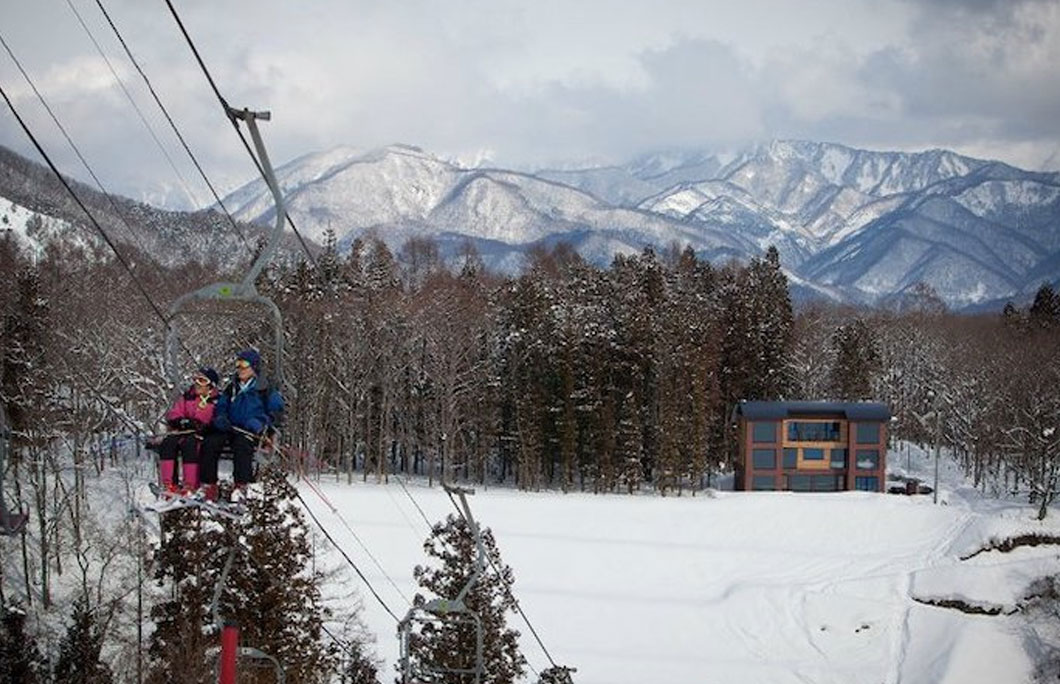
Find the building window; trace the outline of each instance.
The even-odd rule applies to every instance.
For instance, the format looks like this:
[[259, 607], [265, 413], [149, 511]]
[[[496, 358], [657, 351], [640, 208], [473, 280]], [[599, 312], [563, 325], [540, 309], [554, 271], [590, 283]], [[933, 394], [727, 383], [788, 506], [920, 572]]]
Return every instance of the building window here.
[[846, 468], [847, 449], [843, 448], [834, 448], [830, 450], [830, 467], [833, 469], [842, 469]]
[[792, 474], [787, 477], [787, 487], [790, 491], [797, 492], [833, 492], [842, 490], [842, 477], [833, 475], [816, 475]]
[[752, 424], [753, 442], [758, 443], [776, 443], [777, 425], [775, 422], [755, 422]]
[[880, 437], [880, 423], [857, 423], [856, 428], [856, 442], [859, 444], [875, 444], [879, 443]]
[[783, 467], [786, 469], [796, 469], [798, 466], [798, 448], [785, 448], [783, 451]]
[[833, 492], [838, 491], [842, 488], [840, 483], [841, 479], [839, 476], [829, 475], [814, 475], [812, 484], [814, 492]]
[[774, 491], [776, 488], [776, 480], [774, 476], [770, 475], [755, 475], [752, 479], [752, 491]]
[[856, 451], [856, 467], [860, 470], [876, 470], [879, 465], [879, 450], [862, 450], [860, 449]]
[[787, 437], [790, 442], [833, 442], [840, 441], [840, 423], [828, 421], [821, 422], [789, 421], [787, 425]]
[[878, 477], [860, 476], [855, 478], [855, 489], [859, 491], [870, 491], [875, 492], [879, 491], [878, 481]]
[[776, 453], [774, 449], [752, 449], [752, 464], [754, 469], [774, 469], [776, 466]]
[[825, 457], [823, 448], [802, 448], [803, 459], [809, 461], [823, 461]]

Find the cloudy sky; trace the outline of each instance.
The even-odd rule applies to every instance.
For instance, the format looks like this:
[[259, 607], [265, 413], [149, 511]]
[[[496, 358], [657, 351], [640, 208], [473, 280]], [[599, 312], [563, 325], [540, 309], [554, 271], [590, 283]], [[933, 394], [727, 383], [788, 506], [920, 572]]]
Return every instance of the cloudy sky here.
[[[574, 162], [617, 163], [640, 153], [678, 147], [726, 151], [753, 140], [816, 139], [872, 149], [921, 150], [938, 146], [1031, 169], [1060, 170], [1060, 0], [399, 0], [393, 3], [350, 0], [172, 0], [223, 94], [234, 105], [273, 111], [263, 130], [275, 163], [340, 145], [368, 149], [396, 142], [413, 144], [446, 158], [526, 168]], [[93, 0], [0, 0], [0, 33], [109, 191], [176, 204], [206, 204], [212, 199]], [[163, 0], [101, 0], [214, 184], [227, 193], [256, 173], [213, 95]], [[0, 84], [64, 172], [90, 179], [5, 50], [0, 50]], [[12, 114], [0, 102], [0, 143], [39, 160]], [[135, 101], [174, 163], [169, 163], [124, 92]]]

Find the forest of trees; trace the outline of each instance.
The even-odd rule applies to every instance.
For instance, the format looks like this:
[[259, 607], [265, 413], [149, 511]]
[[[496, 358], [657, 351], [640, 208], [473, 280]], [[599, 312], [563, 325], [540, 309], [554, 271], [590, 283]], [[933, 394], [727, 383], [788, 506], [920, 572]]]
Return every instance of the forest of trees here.
[[[288, 418], [283, 434], [298, 467], [346, 478], [386, 479], [395, 476], [601, 493], [651, 491], [664, 495], [696, 494], [731, 469], [734, 450], [731, 411], [739, 399], [870, 399], [887, 403], [894, 414], [891, 437], [929, 443], [939, 429], [943, 447], [985, 493], [1023, 496], [1046, 515], [1060, 487], [1060, 298], [1047, 284], [1029, 305], [976, 315], [954, 314], [926, 287], [916, 287], [894, 308], [860, 309], [824, 303], [793, 304], [775, 249], [748, 264], [710, 264], [677, 247], [617, 257], [607, 269], [591, 265], [565, 245], [533, 251], [521, 276], [490, 274], [470, 247], [453, 269], [442, 264], [437, 244], [413, 238], [396, 253], [369, 237], [342, 255], [331, 238], [315, 264], [270, 267], [258, 281], [259, 290], [276, 301], [285, 317]], [[162, 312], [178, 295], [212, 281], [239, 278], [194, 264], [165, 268], [131, 249], [126, 254], [138, 284], [106, 253], [70, 242], [53, 244], [31, 259], [10, 236], [0, 235], [0, 397], [13, 425], [12, 457], [5, 474], [5, 501], [31, 512], [33, 543], [5, 541], [5, 569], [33, 586], [34, 610], [50, 610], [62, 591], [67, 612], [50, 657], [56, 657], [64, 630], [77, 630], [90, 652], [76, 657], [98, 660], [97, 634], [123, 634], [130, 642], [103, 648], [129, 654], [139, 615], [132, 608], [138, 576], [152, 573], [178, 599], [179, 569], [163, 570], [131, 522], [116, 535], [99, 535], [85, 493], [85, 480], [112, 467], [118, 443], [134, 444], [153, 429], [167, 402], [165, 325], [136, 287], [142, 286]], [[203, 311], [184, 327], [186, 373], [205, 361], [228, 373], [236, 350], [255, 345], [272, 361], [267, 323], [256, 313]], [[352, 659], [322, 647], [311, 667], [375, 675], [370, 656]], [[10, 665], [34, 670], [43, 655], [4, 636], [0, 650], [20, 655]], [[4, 635], [24, 634], [24, 615], [5, 606]], [[183, 627], [160, 602], [154, 619], [179, 633]], [[91, 681], [132, 681], [101, 666]], [[0, 604], [7, 605], [12, 579], [0, 580]], [[206, 587], [186, 586], [201, 609]], [[142, 480], [151, 477], [149, 457], [143, 456]], [[286, 567], [291, 576], [305, 576], [305, 568]]]

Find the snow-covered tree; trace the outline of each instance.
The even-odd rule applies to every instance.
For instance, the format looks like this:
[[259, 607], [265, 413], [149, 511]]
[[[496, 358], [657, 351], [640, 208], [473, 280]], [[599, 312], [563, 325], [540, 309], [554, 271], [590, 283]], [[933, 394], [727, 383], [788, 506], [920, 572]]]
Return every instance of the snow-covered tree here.
[[97, 613], [91, 609], [87, 596], [82, 594], [74, 603], [70, 624], [60, 644], [55, 669], [55, 684], [110, 684], [116, 680], [110, 667], [100, 660], [105, 634], [105, 622], [101, 622]]
[[573, 684], [572, 672], [576, 669], [568, 667], [556, 665], [543, 670], [538, 677], [537, 684]]
[[263, 496], [248, 499], [248, 514], [244, 520], [216, 522], [193, 508], [169, 513], [165, 524], [170, 533], [156, 555], [156, 577], [171, 588], [172, 598], [156, 605], [151, 612], [158, 625], [150, 646], [153, 663], [150, 682], [195, 680], [206, 676], [214, 665], [207, 655], [208, 648], [217, 644], [218, 632], [211, 606], [225, 564], [232, 552], [232, 563], [217, 605], [217, 616], [224, 621], [234, 621], [241, 626], [241, 644], [261, 650], [282, 664], [288, 683], [326, 682], [339, 666], [337, 648], [325, 639], [323, 621], [327, 615], [321, 595], [322, 574], [313, 569], [307, 527], [293, 500], [295, 491], [280, 472], [268, 470], [261, 477]]
[[0, 605], [0, 682], [8, 682], [24, 684], [43, 684], [47, 679], [46, 661], [41, 655], [36, 639], [26, 631], [27, 614], [23, 608], [10, 604]]
[[874, 333], [863, 319], [856, 319], [836, 328], [831, 339], [831, 346], [836, 359], [832, 369], [832, 387], [835, 398], [847, 401], [869, 400], [873, 398], [873, 387], [875, 376], [879, 371], [880, 360]]
[[[510, 591], [515, 575], [502, 561], [492, 533], [485, 528], [480, 531], [485, 553], [485, 572], [478, 576], [463, 598], [468, 610], [474, 613], [481, 625], [483, 641], [482, 683], [487, 684], [511, 684], [521, 677], [525, 669], [525, 660], [518, 648], [518, 631], [507, 627], [507, 614], [515, 609], [515, 601]], [[415, 579], [428, 595], [417, 594], [413, 602], [420, 607], [433, 598], [454, 600], [468, 584], [474, 574], [478, 552], [474, 537], [467, 522], [461, 516], [449, 515], [445, 522], [436, 524], [424, 546], [425, 553], [438, 565], [417, 566], [414, 570]], [[475, 630], [471, 621], [455, 621], [443, 619], [425, 625], [409, 639], [410, 657], [417, 666], [431, 669], [472, 670], [476, 664], [476, 647]], [[451, 674], [445, 678], [446, 684], [467, 684], [475, 680], [471, 674]]]

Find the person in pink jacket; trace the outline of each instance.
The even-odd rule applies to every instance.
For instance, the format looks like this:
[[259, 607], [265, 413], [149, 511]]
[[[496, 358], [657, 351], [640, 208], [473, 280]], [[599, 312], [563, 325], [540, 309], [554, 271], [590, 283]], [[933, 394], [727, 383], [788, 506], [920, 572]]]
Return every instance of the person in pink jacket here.
[[[160, 478], [162, 487], [167, 493], [192, 492], [199, 488], [199, 449], [204, 431], [209, 430], [218, 396], [219, 374], [211, 367], [202, 367], [193, 376], [193, 383], [175, 402], [165, 415], [169, 431], [159, 446], [160, 462]], [[182, 459], [181, 483], [177, 481], [176, 465], [178, 451]]]

